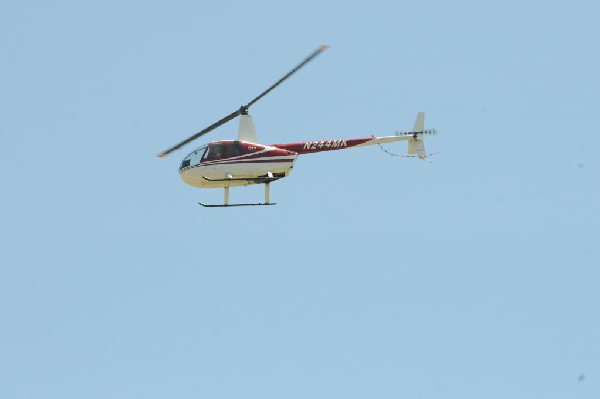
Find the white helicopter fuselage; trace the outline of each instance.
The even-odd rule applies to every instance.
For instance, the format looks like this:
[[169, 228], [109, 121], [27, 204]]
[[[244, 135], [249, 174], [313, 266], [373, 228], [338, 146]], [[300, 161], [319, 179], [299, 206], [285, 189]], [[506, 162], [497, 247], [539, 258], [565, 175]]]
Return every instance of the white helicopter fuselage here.
[[183, 161], [180, 167], [180, 175], [183, 181], [193, 186], [201, 188], [217, 188], [241, 186], [262, 183], [261, 179], [272, 177], [282, 178], [288, 176], [294, 164], [298, 153], [275, 147], [240, 141], [228, 141], [211, 142], [208, 146], [202, 147], [189, 154]]

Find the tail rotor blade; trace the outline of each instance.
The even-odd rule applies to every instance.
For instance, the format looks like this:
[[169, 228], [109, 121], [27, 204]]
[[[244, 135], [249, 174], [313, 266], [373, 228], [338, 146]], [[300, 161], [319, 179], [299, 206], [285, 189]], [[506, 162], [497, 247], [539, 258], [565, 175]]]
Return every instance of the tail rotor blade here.
[[435, 129], [428, 129], [430, 130], [416, 131], [410, 131], [406, 132], [398, 131], [396, 132], [396, 136], [414, 135], [416, 134], [437, 135], [437, 130]]

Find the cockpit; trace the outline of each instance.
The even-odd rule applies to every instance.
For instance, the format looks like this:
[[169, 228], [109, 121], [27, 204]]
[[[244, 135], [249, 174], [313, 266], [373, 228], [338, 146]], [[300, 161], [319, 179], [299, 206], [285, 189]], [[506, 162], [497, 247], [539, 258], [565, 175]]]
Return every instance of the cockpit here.
[[226, 141], [224, 142], [214, 142], [197, 149], [184, 158], [180, 166], [180, 171], [194, 165], [198, 164], [202, 161], [210, 161], [235, 157], [243, 154], [243, 149], [241, 141]]
[[242, 146], [240, 141], [229, 141], [225, 142], [214, 142], [209, 144], [207, 153], [203, 159], [210, 160], [215, 160], [225, 158], [231, 158], [242, 154]]

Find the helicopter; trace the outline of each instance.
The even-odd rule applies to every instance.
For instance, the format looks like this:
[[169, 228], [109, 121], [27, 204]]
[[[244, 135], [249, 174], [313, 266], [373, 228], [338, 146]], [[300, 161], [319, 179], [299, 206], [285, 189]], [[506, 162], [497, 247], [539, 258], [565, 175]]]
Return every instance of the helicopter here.
[[[436, 134], [435, 130], [424, 130], [424, 112], [418, 112], [412, 131], [406, 132], [398, 132], [393, 136], [322, 140], [267, 145], [259, 144], [252, 118], [248, 112], [250, 107], [328, 48], [330, 46], [322, 45], [280, 79], [252, 100], [230, 114], [183, 141], [158, 154], [162, 158], [235, 118], [240, 117], [237, 140], [221, 140], [211, 142], [194, 150], [185, 157], [179, 167], [179, 173], [182, 180], [189, 185], [200, 188], [224, 188], [224, 204], [199, 204], [205, 207], [222, 207], [275, 205], [270, 199], [270, 183], [288, 176], [294, 166], [296, 160], [299, 155], [338, 150], [403, 141], [408, 141], [408, 157], [428, 158], [431, 154], [426, 154], [423, 137], [427, 134]], [[264, 203], [229, 203], [229, 192], [231, 187], [252, 185], [253, 184], [265, 184]]]

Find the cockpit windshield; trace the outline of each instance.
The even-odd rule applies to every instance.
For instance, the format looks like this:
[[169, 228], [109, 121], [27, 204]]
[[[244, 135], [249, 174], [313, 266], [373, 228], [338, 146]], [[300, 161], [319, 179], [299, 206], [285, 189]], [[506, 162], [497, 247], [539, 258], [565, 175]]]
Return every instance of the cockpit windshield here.
[[202, 147], [195, 150], [187, 156], [185, 157], [180, 166], [180, 170], [199, 163], [207, 148], [207, 146]]

